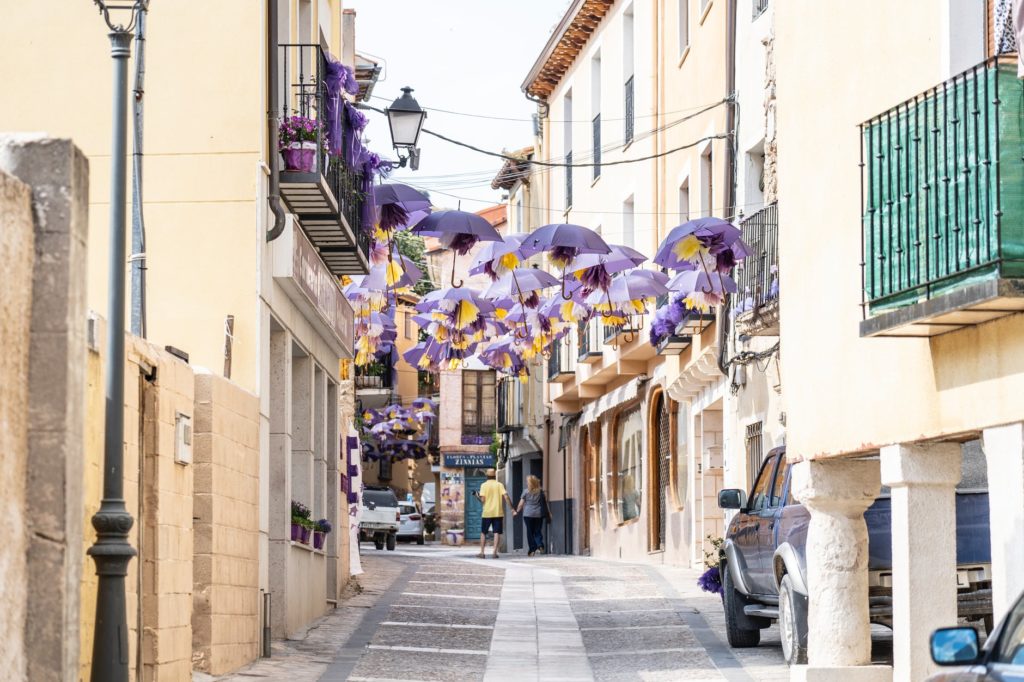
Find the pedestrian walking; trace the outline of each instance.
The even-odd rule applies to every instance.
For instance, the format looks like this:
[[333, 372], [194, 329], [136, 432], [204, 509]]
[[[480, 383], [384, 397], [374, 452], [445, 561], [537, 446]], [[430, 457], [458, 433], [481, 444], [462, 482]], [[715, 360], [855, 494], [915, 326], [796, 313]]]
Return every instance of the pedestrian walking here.
[[504, 502], [507, 502], [514, 518], [517, 513], [511, 500], [503, 484], [495, 480], [496, 472], [492, 467], [486, 471], [487, 480], [481, 486], [478, 492], [474, 492], [475, 497], [482, 503], [483, 507], [481, 522], [480, 551], [477, 558], [485, 558], [486, 537], [489, 532], [493, 532], [493, 558], [498, 559], [500, 537], [503, 532]]
[[523, 492], [522, 496], [516, 511], [523, 515], [526, 527], [528, 546], [528, 556], [533, 556], [537, 551], [544, 552], [543, 529], [544, 520], [551, 521], [551, 515], [546, 496], [541, 486], [541, 482], [538, 477], [531, 475], [527, 479], [527, 490]]

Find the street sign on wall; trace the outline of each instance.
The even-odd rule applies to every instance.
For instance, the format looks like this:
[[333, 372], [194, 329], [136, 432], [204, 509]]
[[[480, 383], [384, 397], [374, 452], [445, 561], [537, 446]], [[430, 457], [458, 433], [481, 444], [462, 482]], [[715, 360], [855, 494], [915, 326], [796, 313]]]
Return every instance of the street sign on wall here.
[[452, 468], [461, 467], [467, 467], [490, 468], [495, 466], [495, 456], [488, 453], [454, 453], [450, 454], [443, 454], [444, 466]]

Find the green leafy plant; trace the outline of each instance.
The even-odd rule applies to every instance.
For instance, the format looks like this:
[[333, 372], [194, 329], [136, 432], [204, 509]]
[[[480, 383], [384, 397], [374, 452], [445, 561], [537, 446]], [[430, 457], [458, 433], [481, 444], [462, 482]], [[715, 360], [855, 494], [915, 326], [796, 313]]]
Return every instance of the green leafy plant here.
[[490, 442], [488, 453], [494, 456], [497, 456], [500, 450], [501, 444], [501, 440], [497, 432], [493, 433], [491, 444]]
[[300, 502], [292, 500], [291, 507], [292, 523], [300, 523], [300, 521], [296, 521], [296, 519], [307, 520], [311, 517], [311, 510], [305, 505]]
[[711, 545], [711, 550], [703, 549], [704, 558], [703, 563], [706, 568], [718, 568], [720, 561], [720, 550], [724, 542], [723, 538], [707, 534], [706, 539]]
[[395, 232], [395, 243], [399, 253], [412, 261], [422, 272], [423, 276], [413, 288], [414, 292], [421, 296], [432, 291], [436, 288], [430, 277], [426, 261], [424, 238], [405, 230]]

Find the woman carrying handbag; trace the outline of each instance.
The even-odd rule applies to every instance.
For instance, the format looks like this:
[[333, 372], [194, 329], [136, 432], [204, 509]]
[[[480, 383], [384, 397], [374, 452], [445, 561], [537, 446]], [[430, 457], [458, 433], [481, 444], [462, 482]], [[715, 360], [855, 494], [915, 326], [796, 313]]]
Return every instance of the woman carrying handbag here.
[[531, 556], [538, 552], [544, 552], [543, 529], [544, 520], [552, 521], [545, 493], [541, 488], [541, 483], [538, 477], [532, 475], [527, 478], [527, 490], [523, 492], [522, 496], [516, 511], [522, 514], [525, 520], [529, 554]]

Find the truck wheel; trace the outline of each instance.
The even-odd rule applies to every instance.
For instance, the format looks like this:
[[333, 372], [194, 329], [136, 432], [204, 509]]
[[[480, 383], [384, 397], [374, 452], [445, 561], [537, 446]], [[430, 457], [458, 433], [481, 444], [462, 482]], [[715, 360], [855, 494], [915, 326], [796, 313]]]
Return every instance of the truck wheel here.
[[729, 645], [735, 648], [745, 648], [756, 647], [760, 641], [760, 629], [745, 627], [751, 618], [744, 613], [745, 599], [735, 588], [727, 565], [722, 564], [721, 569], [723, 596], [723, 604], [725, 617], [727, 638]]
[[424, 533], [420, 532], [422, 533], [417, 537], [416, 542], [417, 545], [424, 545], [425, 541], [425, 538]]
[[807, 663], [807, 598], [795, 592], [790, 576], [786, 574], [782, 579], [779, 589], [779, 622], [783, 653], [786, 661], [789, 665], [798, 665]]
[[384, 537], [379, 534], [375, 534], [373, 540], [374, 538], [374, 545], [377, 550], [383, 550], [385, 542], [384, 541]]
[[389, 533], [386, 539], [386, 546], [388, 551], [394, 551], [396, 548], [397, 539], [395, 534]]

